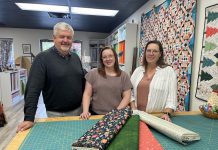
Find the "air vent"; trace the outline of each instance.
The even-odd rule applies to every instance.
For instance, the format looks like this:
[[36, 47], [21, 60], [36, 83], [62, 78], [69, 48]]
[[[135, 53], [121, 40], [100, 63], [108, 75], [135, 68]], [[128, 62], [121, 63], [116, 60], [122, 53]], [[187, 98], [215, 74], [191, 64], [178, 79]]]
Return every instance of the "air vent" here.
[[71, 17], [69, 13], [60, 13], [48, 12], [49, 16], [52, 18], [60, 18], [71, 19]]

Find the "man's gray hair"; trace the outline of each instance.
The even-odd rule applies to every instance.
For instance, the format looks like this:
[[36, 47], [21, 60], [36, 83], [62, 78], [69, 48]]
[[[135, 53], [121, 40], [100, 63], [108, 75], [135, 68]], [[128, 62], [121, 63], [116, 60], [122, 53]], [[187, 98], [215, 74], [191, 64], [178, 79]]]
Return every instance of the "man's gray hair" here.
[[74, 35], [74, 31], [72, 27], [72, 26], [67, 23], [63, 22], [60, 22], [56, 24], [53, 29], [53, 35], [57, 35], [58, 30], [67, 30], [72, 32], [72, 37]]

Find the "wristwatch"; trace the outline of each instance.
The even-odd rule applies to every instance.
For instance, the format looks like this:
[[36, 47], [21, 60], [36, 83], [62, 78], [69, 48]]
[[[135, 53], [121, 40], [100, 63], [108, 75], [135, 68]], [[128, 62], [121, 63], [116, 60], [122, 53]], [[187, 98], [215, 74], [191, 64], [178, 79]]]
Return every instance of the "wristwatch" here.
[[171, 113], [167, 112], [163, 112], [163, 114], [167, 114], [170, 118], [171, 117]]

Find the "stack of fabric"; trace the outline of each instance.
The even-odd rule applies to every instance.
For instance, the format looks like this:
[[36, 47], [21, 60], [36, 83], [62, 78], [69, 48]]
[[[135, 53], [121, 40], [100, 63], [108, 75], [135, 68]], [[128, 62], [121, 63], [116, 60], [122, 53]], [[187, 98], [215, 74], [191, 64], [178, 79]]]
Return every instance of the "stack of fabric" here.
[[133, 115], [126, 123], [123, 127], [119, 133], [112, 141], [107, 148], [107, 150], [138, 150], [136, 149], [143, 150], [149, 150], [153, 149], [158, 150], [163, 150], [163, 148], [153, 135], [151, 131], [150, 131], [148, 127], [144, 122], [140, 121], [140, 117], [137, 115]]
[[163, 150], [163, 148], [153, 135], [147, 125], [148, 125], [165, 135], [183, 144], [192, 141], [199, 140], [200, 136], [196, 133], [174, 124], [154, 116], [138, 110], [138, 114], [131, 116], [132, 114], [131, 110], [128, 106], [128, 108], [121, 110], [114, 110], [108, 113], [89, 130], [81, 137], [74, 143], [72, 145], [72, 150], [87, 149], [96, 149], [101, 150], [105, 149], [110, 150], [148, 150], [152, 149], [159, 150]]

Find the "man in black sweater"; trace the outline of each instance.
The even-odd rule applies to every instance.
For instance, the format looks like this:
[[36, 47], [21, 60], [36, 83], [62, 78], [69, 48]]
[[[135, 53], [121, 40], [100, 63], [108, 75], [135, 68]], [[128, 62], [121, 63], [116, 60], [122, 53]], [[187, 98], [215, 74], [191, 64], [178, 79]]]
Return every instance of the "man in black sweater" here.
[[71, 53], [70, 51], [73, 41], [74, 30], [70, 25], [64, 22], [59, 22], [54, 27], [53, 34], [54, 46], [47, 50], [38, 54], [34, 60], [30, 72], [26, 88], [24, 100], [25, 100], [24, 111], [24, 120], [18, 127], [17, 132], [26, 130], [30, 128], [34, 125], [34, 121], [38, 102], [39, 96], [42, 91], [44, 101], [48, 117], [62, 116], [73, 115], [80, 115], [81, 111], [81, 106], [82, 98], [84, 87], [85, 82], [84, 73], [81, 62], [77, 54]]

